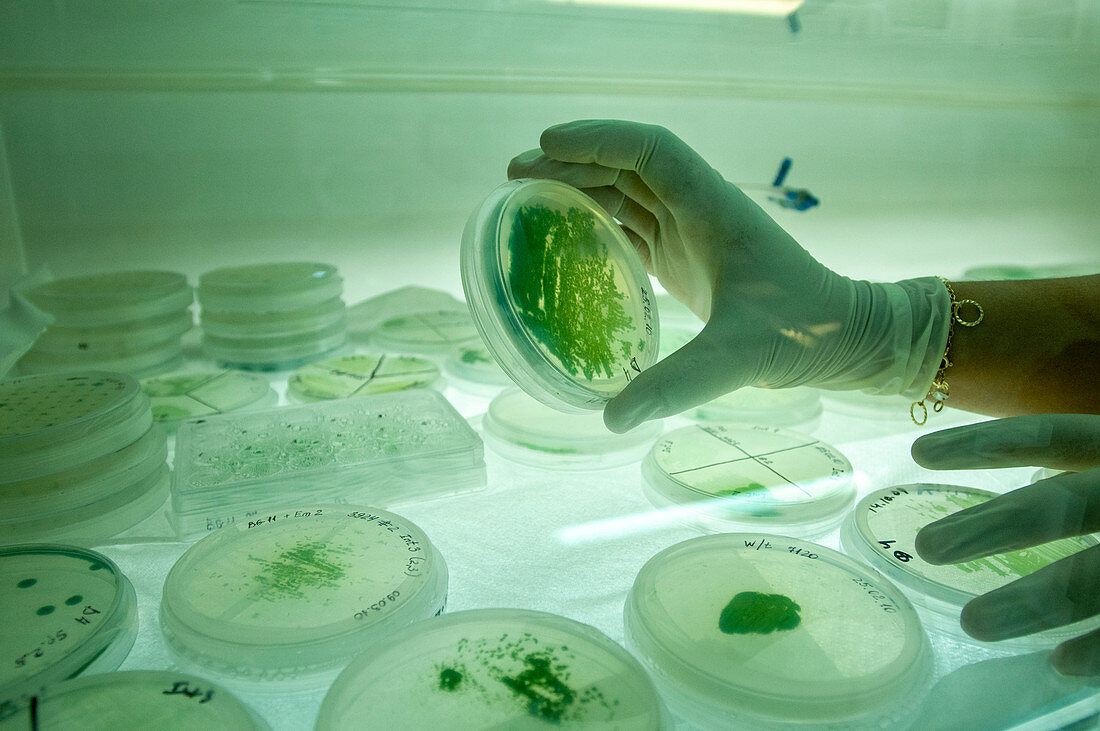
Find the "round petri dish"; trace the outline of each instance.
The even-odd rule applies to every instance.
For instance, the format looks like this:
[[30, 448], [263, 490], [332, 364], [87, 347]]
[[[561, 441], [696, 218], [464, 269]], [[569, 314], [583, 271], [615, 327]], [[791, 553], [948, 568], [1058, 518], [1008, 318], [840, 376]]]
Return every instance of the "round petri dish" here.
[[673, 510], [685, 522], [713, 531], [752, 530], [781, 530], [805, 537], [822, 535], [840, 524], [846, 512], [855, 501], [856, 491], [851, 464], [836, 448], [807, 435], [775, 427], [751, 426], [730, 422], [717, 422], [684, 427], [671, 432], [653, 446], [642, 463], [643, 490], [654, 507]]
[[150, 345], [143, 349], [135, 349], [125, 353], [115, 354], [100, 352], [94, 354], [77, 350], [64, 353], [46, 352], [34, 348], [20, 359], [19, 366], [22, 373], [28, 375], [96, 370], [126, 373], [137, 378], [152, 376], [176, 368], [183, 361], [183, 348], [180, 338], [176, 338]]
[[664, 729], [667, 725], [654, 686], [639, 662], [612, 640], [588, 625], [545, 612], [510, 609], [479, 609], [449, 614], [414, 624], [391, 635], [352, 662], [337, 679], [323, 701], [315, 727], [320, 731], [361, 728], [365, 717], [377, 728], [418, 728], [451, 727], [458, 718], [466, 728], [539, 729], [549, 727], [569, 729]]
[[217, 530], [191, 547], [170, 570], [164, 588], [159, 621], [170, 650], [182, 666], [202, 666], [208, 673], [254, 680], [297, 680], [309, 684], [309, 677], [338, 668], [350, 658], [400, 628], [443, 611], [447, 589], [447, 570], [442, 558], [422, 530], [400, 516], [384, 511], [345, 505], [328, 505], [263, 513], [251, 521]]
[[910, 408], [913, 401], [900, 395], [870, 395], [858, 390], [838, 391], [818, 389], [825, 411], [863, 420], [896, 422], [917, 428], [911, 423]]
[[493, 398], [482, 421], [483, 435], [487, 446], [499, 455], [518, 463], [557, 469], [594, 469], [615, 467], [640, 461], [664, 429], [661, 421], [649, 421], [624, 434], [614, 433], [605, 428], [601, 412], [565, 413], [545, 405], [518, 389], [511, 388]]
[[5, 659], [0, 674], [0, 709], [20, 709], [45, 686], [85, 673], [107, 672], [118, 667], [132, 647], [138, 629], [136, 598], [132, 585], [110, 559], [96, 552], [76, 547], [45, 544], [0, 547], [0, 582], [4, 599], [0, 604], [0, 623], [5, 629], [0, 635], [0, 651]]
[[550, 406], [567, 411], [599, 410], [639, 372], [658, 360], [659, 330], [655, 299], [649, 278], [633, 247], [617, 223], [589, 197], [569, 185], [550, 180], [515, 180], [496, 188], [471, 215], [464, 231], [461, 252], [462, 283], [476, 326], [491, 353], [511, 379], [532, 396]]
[[204, 332], [222, 338], [235, 339], [265, 338], [275, 336], [297, 335], [323, 330], [346, 320], [347, 311], [343, 301], [338, 297], [319, 304], [283, 312], [221, 312], [207, 309], [202, 312], [201, 323]]
[[44, 353], [77, 353], [83, 356], [119, 357], [139, 352], [185, 334], [193, 327], [193, 319], [189, 310], [185, 309], [158, 317], [107, 326], [76, 328], [50, 326], [35, 343], [35, 350]]
[[204, 352], [224, 367], [251, 370], [285, 370], [296, 368], [329, 355], [345, 344], [347, 339], [345, 324], [341, 321], [335, 325], [319, 331], [302, 335], [241, 340], [219, 338], [208, 334], [203, 335], [202, 341]]
[[451, 350], [444, 364], [445, 372], [458, 388], [480, 394], [485, 393], [494, 394], [499, 392], [502, 388], [514, 385], [497, 363], [483, 343], [460, 345]]
[[[952, 565], [933, 565], [921, 560], [915, 549], [915, 535], [926, 525], [950, 514], [996, 497], [996, 493], [969, 487], [919, 483], [881, 489], [864, 496], [846, 520], [841, 531], [842, 546], [846, 552], [865, 561], [894, 581], [911, 597], [930, 629], [977, 642], [964, 633], [959, 624], [961, 608], [970, 600], [1097, 543], [1091, 536], [1064, 539], [1021, 551], [1000, 554]], [[1029, 636], [994, 643], [998, 647], [1035, 648], [1049, 647], [1100, 625], [1100, 617]]]
[[113, 672], [77, 678], [48, 686], [38, 694], [34, 712], [27, 708], [6, 722], [13, 728], [33, 728], [39, 731], [66, 731], [72, 729], [87, 731], [114, 731], [127, 728], [158, 728], [176, 731], [208, 731], [212, 729], [233, 729], [243, 731], [265, 731], [270, 728], [259, 716], [223, 688], [199, 677], [178, 672], [141, 670], [137, 671]]
[[67, 327], [93, 327], [158, 317], [187, 308], [193, 302], [193, 294], [183, 274], [165, 271], [126, 271], [98, 274], [57, 280], [36, 286], [26, 291], [25, 295], [33, 304], [54, 315], [55, 325]]
[[124, 374], [91, 371], [83, 374], [31, 376], [0, 382], [0, 474], [5, 481], [23, 480], [66, 470], [128, 446], [147, 432], [152, 422], [148, 400], [142, 393], [137, 381]]
[[787, 728], [805, 725], [851, 728], [899, 728], [931, 677], [931, 652], [917, 614], [905, 595], [882, 576], [837, 551], [789, 537], [754, 533], [710, 535], [685, 541], [660, 552], [642, 567], [627, 597], [624, 612], [626, 644], [644, 661], [671, 710], [705, 728]]
[[373, 347], [395, 352], [434, 355], [447, 353], [457, 345], [477, 342], [480, 338], [469, 315], [466, 311], [441, 310], [430, 312], [423, 312], [387, 319], [371, 331], [370, 340]]
[[695, 408], [691, 413], [691, 417], [700, 421], [728, 421], [759, 425], [782, 427], [797, 427], [808, 432], [814, 431], [819, 423], [823, 410], [820, 395], [816, 390], [806, 388], [768, 389], [745, 387]]
[[278, 262], [220, 268], [205, 273], [200, 277], [197, 295], [204, 312], [208, 309], [223, 312], [285, 312], [307, 308], [341, 297], [343, 284], [335, 266], [313, 262]]
[[273, 406], [277, 401], [277, 395], [266, 378], [256, 374], [229, 370], [186, 373], [143, 380], [140, 386], [149, 398], [153, 420], [165, 426], [170, 432], [175, 430], [182, 420], [243, 409]]
[[1029, 280], [1043, 278], [1044, 274], [1042, 267], [1029, 267], [1005, 264], [1007, 265], [990, 265], [974, 267], [966, 269], [961, 276], [960, 280], [971, 281]]
[[307, 402], [353, 397], [418, 388], [434, 388], [442, 385], [439, 367], [432, 361], [419, 357], [358, 354], [313, 363], [294, 372], [287, 381], [287, 395], [298, 401]]

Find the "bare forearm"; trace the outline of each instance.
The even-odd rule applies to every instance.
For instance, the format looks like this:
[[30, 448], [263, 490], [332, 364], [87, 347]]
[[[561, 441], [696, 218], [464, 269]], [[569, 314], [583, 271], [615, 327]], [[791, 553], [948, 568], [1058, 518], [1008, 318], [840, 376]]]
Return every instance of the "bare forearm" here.
[[1033, 413], [1100, 413], [1100, 275], [1087, 277], [1026, 281], [984, 282], [953, 282], [958, 299], [975, 299], [986, 312], [981, 325], [966, 328], [955, 323], [951, 352], [952, 367], [945, 374], [950, 387], [949, 406], [997, 417]]

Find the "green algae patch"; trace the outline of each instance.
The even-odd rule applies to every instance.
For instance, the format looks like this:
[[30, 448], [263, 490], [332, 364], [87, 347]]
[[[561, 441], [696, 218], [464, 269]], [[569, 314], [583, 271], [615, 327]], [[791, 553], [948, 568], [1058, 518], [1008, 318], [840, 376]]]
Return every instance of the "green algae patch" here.
[[784, 631], [793, 629], [801, 623], [800, 606], [787, 596], [779, 594], [768, 594], [756, 592], [741, 592], [734, 596], [722, 611], [719, 620], [719, 630], [726, 634], [769, 634], [776, 631]]
[[250, 557], [261, 569], [254, 578], [261, 588], [261, 595], [269, 599], [292, 597], [304, 598], [306, 589], [333, 588], [340, 585], [340, 580], [345, 576], [348, 566], [336, 561], [334, 554], [340, 552], [322, 542], [310, 541], [301, 541], [292, 548], [282, 552], [273, 559]]
[[453, 692], [459, 687], [463, 679], [463, 674], [456, 668], [446, 667], [440, 670], [439, 681], [439, 688], [446, 691]]
[[575, 693], [559, 676], [556, 668], [552, 665], [551, 658], [545, 655], [532, 653], [523, 658], [524, 670], [514, 676], [505, 676], [500, 679], [514, 694], [526, 700], [528, 711], [531, 715], [555, 722], [560, 721], [566, 711], [575, 701]]

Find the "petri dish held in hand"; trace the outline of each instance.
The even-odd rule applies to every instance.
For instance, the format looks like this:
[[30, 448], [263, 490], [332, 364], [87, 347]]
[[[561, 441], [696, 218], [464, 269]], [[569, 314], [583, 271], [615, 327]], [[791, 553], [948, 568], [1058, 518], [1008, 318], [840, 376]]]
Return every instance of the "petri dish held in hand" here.
[[599, 410], [635, 376], [658, 360], [659, 330], [654, 294], [644, 267], [619, 225], [594, 200], [572, 187], [558, 181], [522, 179], [501, 185], [472, 213], [462, 237], [461, 268], [463, 287], [477, 328], [496, 361], [521, 388], [543, 403], [563, 411]]

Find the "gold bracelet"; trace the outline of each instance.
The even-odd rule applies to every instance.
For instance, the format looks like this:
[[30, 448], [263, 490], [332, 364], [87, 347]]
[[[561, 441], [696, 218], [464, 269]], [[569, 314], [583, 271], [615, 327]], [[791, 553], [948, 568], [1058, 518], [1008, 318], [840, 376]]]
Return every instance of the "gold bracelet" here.
[[[950, 390], [944, 374], [952, 364], [950, 356], [955, 323], [965, 327], [975, 327], [984, 320], [984, 310], [978, 302], [972, 299], [959, 300], [948, 280], [939, 277], [946, 287], [950, 300], [950, 314], [948, 334], [944, 353], [938, 370], [927, 394], [924, 398], [913, 403], [910, 408], [910, 417], [916, 425], [922, 426], [927, 422], [928, 410], [925, 401], [933, 400], [933, 410], [936, 414], [942, 411], [949, 396]], [[977, 310], [977, 316], [969, 321], [960, 317], [960, 310], [965, 305], [973, 305]], [[919, 419], [916, 414], [919, 407], [921, 415]]]

